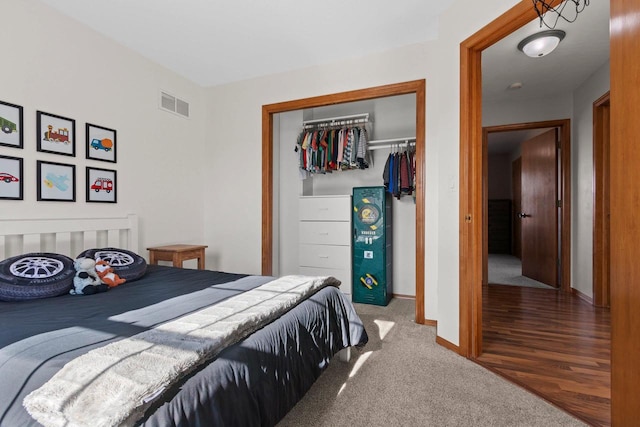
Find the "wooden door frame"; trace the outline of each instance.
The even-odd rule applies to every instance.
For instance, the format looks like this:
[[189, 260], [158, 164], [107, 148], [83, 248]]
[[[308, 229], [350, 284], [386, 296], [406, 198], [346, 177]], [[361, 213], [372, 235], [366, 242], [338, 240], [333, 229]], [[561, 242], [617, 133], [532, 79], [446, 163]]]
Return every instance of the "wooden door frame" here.
[[262, 106], [262, 275], [272, 275], [273, 251], [273, 115], [284, 112], [364, 100], [408, 94], [416, 94], [416, 229], [415, 233], [416, 245], [415, 319], [415, 323], [422, 324], [428, 323], [425, 317], [425, 303], [424, 299], [425, 291], [425, 196], [424, 189], [425, 167], [425, 113], [426, 81], [424, 79], [406, 82], [301, 99], [265, 105]]
[[[570, 266], [571, 254], [571, 119], [560, 119], [546, 121], [521, 123], [483, 127], [482, 133], [483, 179], [482, 177], [483, 215], [482, 240], [483, 250], [482, 256], [483, 284], [487, 283], [488, 271], [488, 234], [487, 230], [488, 182], [488, 135], [492, 133], [549, 128], [558, 128], [561, 144], [560, 151], [562, 172], [560, 177], [561, 181], [560, 200], [562, 200], [562, 212], [560, 224], [561, 230], [560, 242], [561, 282], [560, 291], [571, 292], [571, 270]], [[479, 344], [481, 349], [481, 339]]]
[[610, 306], [609, 290], [610, 286], [609, 273], [610, 234], [608, 225], [609, 221], [606, 217], [609, 211], [609, 130], [609, 124], [605, 122], [605, 110], [610, 110], [610, 92], [609, 91], [593, 103], [593, 151], [594, 195], [593, 254], [593, 305], [606, 307]]
[[[640, 130], [640, 122], [635, 115], [640, 101], [640, 87], [629, 85], [640, 73], [640, 61], [637, 55], [640, 26], [636, 17], [640, 15], [640, 3], [628, 0], [610, 0], [610, 70], [611, 92], [610, 154], [611, 174], [610, 178], [611, 304], [611, 419], [614, 426], [630, 425], [640, 419], [640, 406], [637, 401], [640, 379], [640, 367], [637, 362], [640, 345], [637, 333], [640, 328], [640, 270], [638, 261], [640, 234], [637, 216], [637, 201], [640, 197], [640, 186], [627, 184], [640, 181], [640, 148], [636, 143]], [[481, 220], [476, 220], [482, 216], [482, 169], [481, 52], [485, 49], [535, 18], [530, 0], [521, 0], [515, 6], [460, 44], [460, 242], [460, 325], [459, 348], [462, 355], [473, 359], [479, 355], [478, 328], [481, 317], [482, 249]]]

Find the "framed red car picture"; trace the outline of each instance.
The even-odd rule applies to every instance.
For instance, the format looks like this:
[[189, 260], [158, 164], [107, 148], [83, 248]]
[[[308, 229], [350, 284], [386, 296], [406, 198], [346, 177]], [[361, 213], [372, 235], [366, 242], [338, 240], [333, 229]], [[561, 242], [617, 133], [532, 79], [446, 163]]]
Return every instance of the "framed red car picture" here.
[[86, 167], [86, 202], [111, 203], [117, 203], [117, 171], [90, 167]]
[[23, 159], [15, 157], [3, 156], [0, 155], [0, 199], [9, 200], [23, 200]]

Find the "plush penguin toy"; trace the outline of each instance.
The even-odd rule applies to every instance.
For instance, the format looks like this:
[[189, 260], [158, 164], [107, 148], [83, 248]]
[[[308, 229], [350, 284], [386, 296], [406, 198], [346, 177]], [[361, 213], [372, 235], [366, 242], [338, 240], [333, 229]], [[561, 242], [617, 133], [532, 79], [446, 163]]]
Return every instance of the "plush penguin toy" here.
[[69, 293], [73, 295], [88, 295], [106, 291], [110, 288], [101, 281], [96, 271], [96, 261], [90, 258], [79, 258], [74, 261], [74, 265], [76, 272], [73, 281], [74, 286]]

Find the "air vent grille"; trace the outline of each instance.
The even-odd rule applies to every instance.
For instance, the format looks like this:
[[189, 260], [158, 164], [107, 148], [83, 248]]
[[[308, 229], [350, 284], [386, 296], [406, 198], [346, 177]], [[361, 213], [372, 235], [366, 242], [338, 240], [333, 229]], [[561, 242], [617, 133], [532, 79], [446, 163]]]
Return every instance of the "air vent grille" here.
[[160, 91], [160, 108], [166, 111], [188, 118], [190, 113], [189, 104], [188, 102], [178, 98], [164, 91]]

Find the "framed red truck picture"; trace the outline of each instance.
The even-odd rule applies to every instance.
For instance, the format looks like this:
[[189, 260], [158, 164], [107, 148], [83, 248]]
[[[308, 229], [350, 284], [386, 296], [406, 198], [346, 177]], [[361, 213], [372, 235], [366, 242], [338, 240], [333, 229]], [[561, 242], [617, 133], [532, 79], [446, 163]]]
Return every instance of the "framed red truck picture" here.
[[116, 130], [88, 123], [86, 125], [86, 158], [101, 161], [116, 163]]
[[111, 203], [117, 203], [117, 171], [90, 167], [86, 167], [86, 202]]

